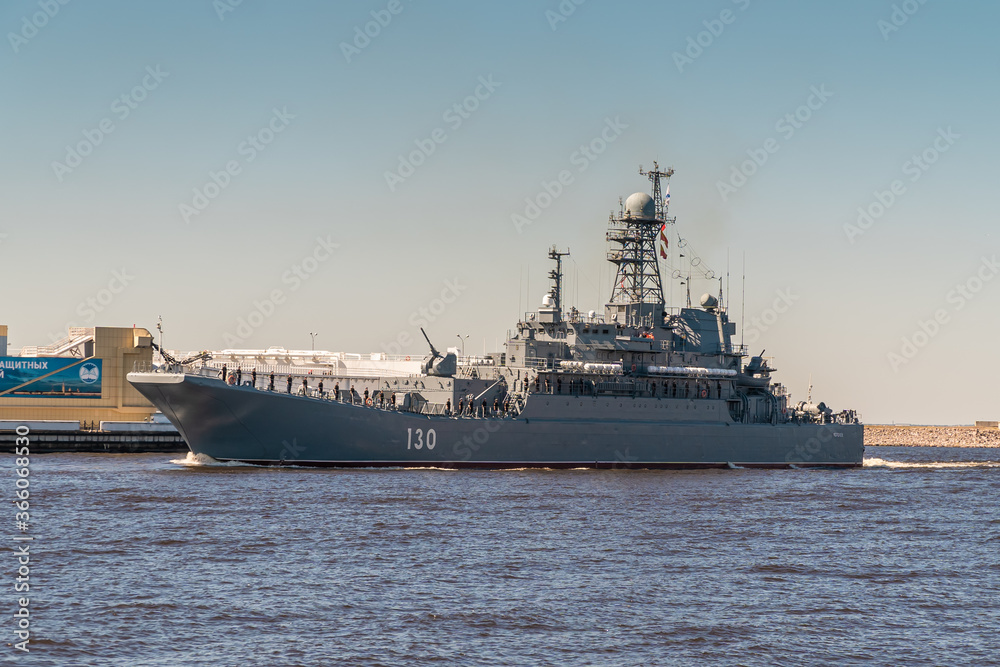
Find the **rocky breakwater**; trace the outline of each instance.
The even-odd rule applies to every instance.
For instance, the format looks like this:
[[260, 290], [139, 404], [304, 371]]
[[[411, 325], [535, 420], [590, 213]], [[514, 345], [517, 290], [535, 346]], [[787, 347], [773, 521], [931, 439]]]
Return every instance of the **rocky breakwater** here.
[[976, 426], [917, 426], [885, 425], [864, 425], [864, 445], [869, 446], [922, 446], [945, 447], [1000, 447], [1000, 430], [996, 427], [977, 428]]

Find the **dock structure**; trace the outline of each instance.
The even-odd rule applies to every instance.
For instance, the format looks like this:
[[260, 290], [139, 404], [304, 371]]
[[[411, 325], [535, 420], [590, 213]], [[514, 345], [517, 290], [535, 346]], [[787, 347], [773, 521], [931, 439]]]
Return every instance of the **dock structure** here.
[[79, 453], [174, 453], [188, 451], [187, 444], [172, 425], [146, 424], [145, 426], [161, 426], [165, 428], [143, 428], [141, 422], [131, 429], [121, 428], [105, 430], [98, 428], [80, 428], [80, 424], [75, 422], [58, 422], [46, 424], [39, 422], [18, 422], [14, 420], [0, 421], [0, 448], [13, 452], [17, 438], [26, 436], [29, 440], [31, 455], [74, 452]]

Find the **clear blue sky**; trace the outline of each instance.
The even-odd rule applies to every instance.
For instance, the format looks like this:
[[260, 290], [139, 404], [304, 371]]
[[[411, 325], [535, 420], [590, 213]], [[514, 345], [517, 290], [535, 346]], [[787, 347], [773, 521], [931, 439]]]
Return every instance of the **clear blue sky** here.
[[[747, 342], [769, 354], [797, 400], [812, 376], [815, 397], [837, 408], [855, 407], [868, 422], [962, 423], [1000, 417], [996, 381], [1000, 285], [990, 260], [997, 251], [994, 160], [1000, 149], [997, 113], [1000, 7], [985, 1], [706, 2], [574, 3], [552, 0], [491, 3], [403, 1], [277, 3], [257, 0], [68, 3], [11, 0], [0, 5], [0, 82], [6, 98], [1, 108], [0, 322], [10, 324], [11, 349], [48, 342], [71, 325], [154, 325], [163, 315], [168, 348], [220, 349], [239, 337], [241, 346], [306, 348], [314, 331], [319, 349], [381, 351], [402, 338], [404, 353], [423, 354], [418, 319], [441, 348], [468, 334], [470, 350], [494, 349], [521, 312], [537, 305], [546, 288], [548, 246], [570, 247], [567, 300], [598, 311], [610, 292], [604, 228], [619, 198], [649, 187], [637, 166], [673, 165], [671, 209], [679, 231], [718, 274], [732, 268], [732, 315], [741, 316], [739, 268], [746, 253], [746, 298]], [[565, 169], [572, 181], [520, 234], [511, 221]], [[719, 189], [751, 154], [768, 157], [740, 187]], [[603, 134], [613, 140], [591, 160], [577, 151]], [[879, 192], [888, 206], [864, 228], [857, 226], [859, 206], [879, 213]], [[412, 175], [399, 160], [424, 145]], [[926, 151], [933, 165], [910, 162]]]

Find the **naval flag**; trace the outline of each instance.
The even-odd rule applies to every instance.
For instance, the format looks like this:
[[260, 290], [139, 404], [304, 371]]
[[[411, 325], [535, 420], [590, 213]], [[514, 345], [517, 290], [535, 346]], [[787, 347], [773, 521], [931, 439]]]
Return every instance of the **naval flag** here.
[[[660, 245], [659, 251], [661, 258], [666, 259], [668, 256], [666, 250], [668, 246], [668, 240], [665, 234], [666, 223], [663, 223], [661, 227], [659, 235]], [[669, 197], [669, 192], [667, 196]]]

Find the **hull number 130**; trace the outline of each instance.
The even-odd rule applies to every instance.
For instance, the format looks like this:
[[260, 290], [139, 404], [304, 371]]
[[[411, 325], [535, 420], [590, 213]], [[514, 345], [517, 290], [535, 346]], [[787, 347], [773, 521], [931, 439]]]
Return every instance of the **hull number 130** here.
[[407, 449], [422, 449], [425, 445], [428, 450], [434, 449], [436, 442], [436, 433], [434, 429], [427, 429], [426, 434], [423, 429], [417, 429], [407, 428]]

